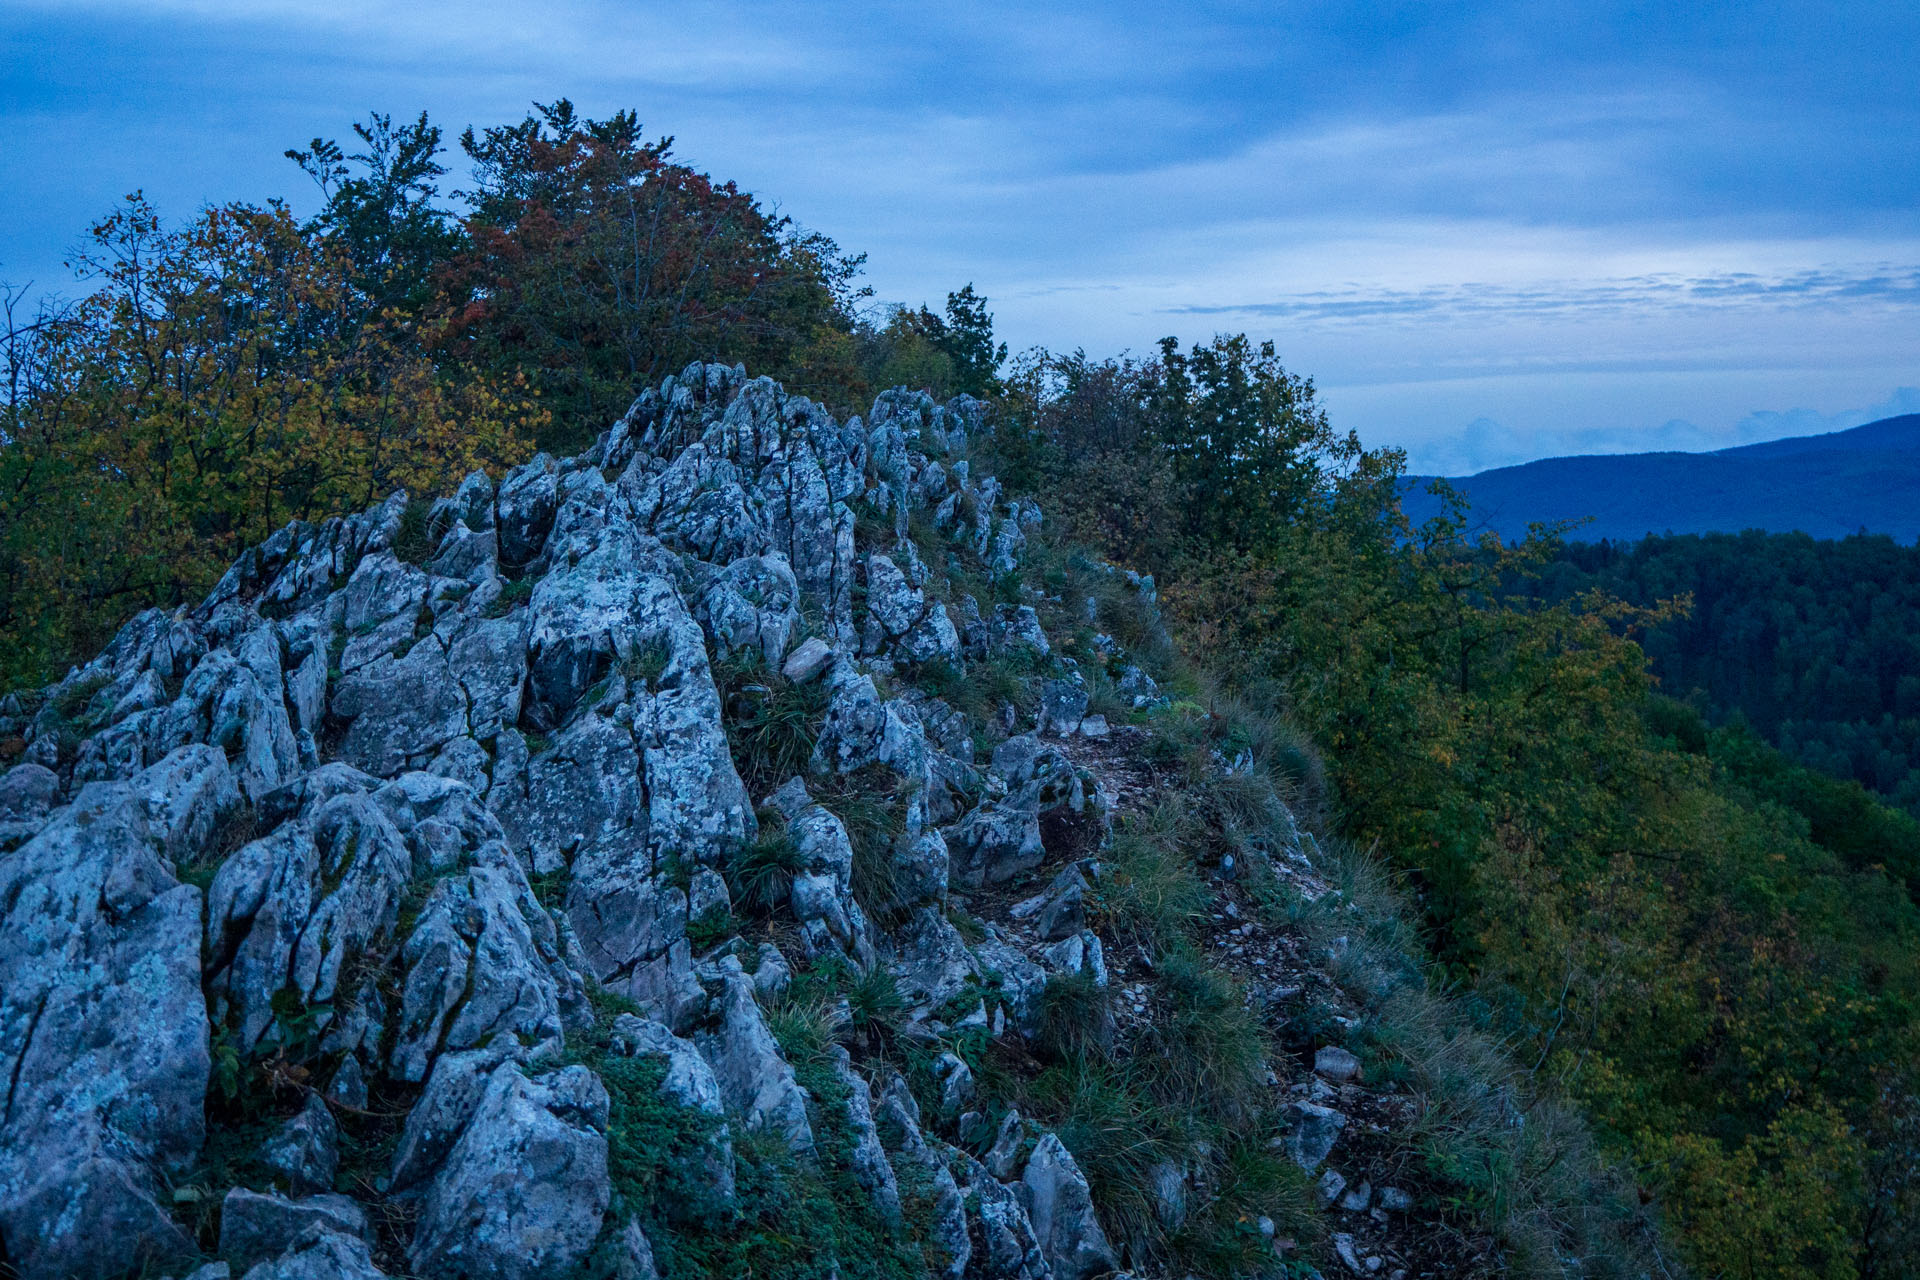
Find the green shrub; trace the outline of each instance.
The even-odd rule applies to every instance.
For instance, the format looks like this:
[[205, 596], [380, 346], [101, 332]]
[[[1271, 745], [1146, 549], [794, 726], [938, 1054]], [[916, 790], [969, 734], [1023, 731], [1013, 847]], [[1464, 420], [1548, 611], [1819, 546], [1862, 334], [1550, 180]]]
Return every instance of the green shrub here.
[[436, 530], [430, 518], [432, 503], [424, 498], [410, 498], [402, 511], [399, 527], [393, 540], [392, 549], [395, 558], [405, 563], [420, 565], [425, 563], [437, 548], [438, 538], [444, 534], [444, 530]]
[[713, 674], [722, 702], [724, 724], [735, 765], [752, 796], [765, 796], [792, 777], [804, 772], [813, 754], [829, 696], [823, 681], [795, 684], [768, 667], [758, 650], [741, 650], [714, 664]]
[[894, 845], [906, 828], [901, 805], [901, 779], [889, 767], [875, 763], [843, 774], [831, 774], [815, 778], [811, 784], [817, 801], [840, 819], [847, 830], [853, 853], [851, 886], [856, 899], [869, 914], [883, 920], [887, 919], [895, 898]]
[[786, 828], [785, 819], [775, 810], [763, 810], [759, 815], [759, 834], [755, 840], [734, 854], [728, 866], [727, 877], [730, 895], [736, 907], [762, 915], [770, 915], [786, 903], [794, 876], [804, 869], [804, 863]]

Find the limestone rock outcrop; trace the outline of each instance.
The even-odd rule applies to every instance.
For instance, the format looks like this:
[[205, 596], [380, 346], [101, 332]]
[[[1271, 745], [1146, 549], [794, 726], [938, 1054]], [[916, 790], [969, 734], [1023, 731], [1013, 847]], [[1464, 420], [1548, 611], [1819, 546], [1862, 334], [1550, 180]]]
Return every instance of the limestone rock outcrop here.
[[[738, 368], [696, 364], [651, 390], [579, 457], [540, 457], [427, 505], [400, 493], [353, 517], [289, 525], [241, 557], [200, 604], [136, 616], [97, 658], [48, 690], [0, 703], [0, 729], [23, 744], [0, 787], [0, 1260], [27, 1280], [97, 1279], [138, 1271], [282, 1277], [539, 1277], [606, 1262], [613, 1275], [669, 1274], [676, 1213], [730, 1230], [748, 1161], [777, 1146], [800, 1176], [839, 1167], [876, 1231], [949, 1277], [1085, 1280], [1119, 1265], [1080, 1170], [1057, 1138], [1018, 1121], [996, 1142], [963, 1046], [1033, 1035], [1041, 991], [1056, 974], [1105, 976], [1080, 863], [1104, 841], [1111, 800], [1061, 746], [1088, 729], [1086, 682], [1030, 603], [982, 605], [966, 584], [1017, 576], [1041, 519], [968, 461], [986, 406], [894, 390], [847, 421]], [[1012, 663], [1035, 693], [1028, 715], [993, 706], [990, 762], [975, 753], [986, 726], [920, 685], [919, 675]], [[1033, 874], [1054, 885], [1039, 938], [967, 928], [961, 898]], [[927, 1097], [873, 1056], [873, 983], [900, 994], [897, 1036], [938, 1047]], [[673, 1203], [640, 1199], [632, 1125], [675, 1132]], [[756, 734], [804, 733], [804, 749], [767, 785]], [[243, 1158], [207, 1159], [214, 1126], [251, 1126]], [[423, 508], [431, 546], [423, 557], [396, 544]], [[779, 698], [804, 726], [753, 718]]]

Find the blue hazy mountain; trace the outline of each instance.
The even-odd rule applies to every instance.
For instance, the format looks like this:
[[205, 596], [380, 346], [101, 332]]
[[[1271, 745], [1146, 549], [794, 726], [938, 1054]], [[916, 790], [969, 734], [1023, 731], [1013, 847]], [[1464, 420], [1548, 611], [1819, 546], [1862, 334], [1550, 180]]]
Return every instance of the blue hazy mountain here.
[[[1838, 538], [1860, 531], [1887, 534], [1904, 543], [1920, 539], [1920, 414], [1910, 414], [1827, 434], [1788, 438], [1704, 453], [1662, 452], [1549, 458], [1450, 480], [1470, 499], [1470, 525], [1513, 539], [1524, 535], [1529, 522], [1591, 519], [1568, 536], [1583, 541], [1637, 539], [1649, 533], [1699, 533], [1756, 529], [1772, 532], [1801, 531], [1820, 538]], [[1440, 511], [1438, 502], [1424, 491], [1427, 477], [1411, 477], [1404, 508], [1416, 524]]]

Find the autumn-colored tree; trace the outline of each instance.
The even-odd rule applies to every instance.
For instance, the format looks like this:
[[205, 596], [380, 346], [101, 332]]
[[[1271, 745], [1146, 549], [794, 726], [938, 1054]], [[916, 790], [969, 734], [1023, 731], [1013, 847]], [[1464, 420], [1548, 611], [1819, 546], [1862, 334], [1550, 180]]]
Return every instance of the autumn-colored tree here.
[[418, 323], [368, 307], [357, 266], [340, 240], [303, 229], [283, 205], [211, 207], [183, 227], [170, 230], [137, 194], [94, 227], [76, 267], [93, 289], [59, 316], [15, 344], [26, 387], [15, 394], [0, 460], [0, 543], [6, 563], [0, 629], [15, 637], [13, 679], [95, 644], [132, 606], [186, 598], [206, 588], [237, 553], [290, 519], [311, 519], [364, 506], [398, 487], [431, 492], [475, 467], [500, 465], [521, 455], [538, 414], [510, 382], [442, 374], [428, 355]]
[[464, 132], [460, 142], [475, 167], [466, 245], [453, 258], [445, 277], [451, 309], [446, 350], [472, 368], [527, 377], [553, 415], [543, 443], [562, 448], [581, 445], [622, 413], [638, 389], [698, 358], [740, 363], [824, 399], [844, 399], [859, 380], [852, 363], [851, 283], [862, 259], [845, 257], [826, 237], [799, 232], [787, 218], [767, 214], [749, 194], [671, 159], [671, 138], [647, 141], [632, 111], [597, 120], [580, 117], [564, 98], [514, 124]]

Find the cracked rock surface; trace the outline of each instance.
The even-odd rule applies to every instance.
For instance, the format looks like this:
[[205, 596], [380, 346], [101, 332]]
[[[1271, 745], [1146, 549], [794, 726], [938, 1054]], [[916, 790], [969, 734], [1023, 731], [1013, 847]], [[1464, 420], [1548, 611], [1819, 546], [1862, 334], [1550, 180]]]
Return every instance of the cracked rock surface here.
[[[1054, 980], [1119, 994], [1122, 962], [1093, 911], [1115, 814], [1139, 802], [1126, 731], [1089, 712], [1089, 681], [1033, 604], [979, 598], [980, 584], [1017, 575], [1042, 518], [968, 461], [985, 406], [892, 390], [848, 420], [734, 367], [696, 364], [647, 392], [583, 454], [471, 477], [428, 509], [429, 551], [412, 564], [395, 548], [409, 494], [346, 518], [290, 525], [241, 557], [202, 603], [135, 617], [93, 662], [0, 716], [26, 746], [0, 785], [0, 1262], [27, 1280], [150, 1274], [273, 1277], [673, 1275], [671, 1223], [735, 1232], [741, 1197], [772, 1178], [817, 1177], [929, 1276], [1079, 1280], [1115, 1273], [1130, 1257], [1063, 1139], [986, 1095], [978, 1046], [1028, 1053]], [[1026, 713], [1005, 700], [972, 719], [932, 692], [934, 672], [962, 682], [980, 662], [1006, 663], [1035, 694]], [[1303, 1098], [1288, 1154], [1311, 1170], [1338, 1153], [1334, 1110]], [[879, 1052], [868, 993], [885, 984], [889, 1033], [926, 1071]], [[1114, 646], [1108, 672], [1137, 709], [1160, 695]], [[804, 718], [802, 748], [780, 755], [762, 745]], [[1359, 1068], [1331, 1052], [1320, 1073], [1346, 1086]]]

